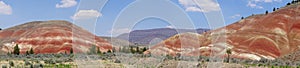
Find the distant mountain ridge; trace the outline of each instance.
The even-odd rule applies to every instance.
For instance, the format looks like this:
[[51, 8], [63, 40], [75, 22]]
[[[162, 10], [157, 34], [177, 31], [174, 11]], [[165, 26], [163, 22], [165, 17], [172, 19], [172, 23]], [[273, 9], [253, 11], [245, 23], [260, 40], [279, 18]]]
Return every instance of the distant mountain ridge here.
[[181, 33], [190, 32], [196, 32], [200, 34], [204, 32], [209, 31], [209, 29], [195, 29], [197, 30], [189, 29], [181, 29], [165, 28], [155, 28], [157, 29], [152, 29], [140, 30], [136, 30], [132, 31], [129, 33], [125, 33], [118, 36], [116, 37], [121, 39], [128, 40], [130, 42], [134, 43], [141, 44], [145, 45], [150, 44], [151, 41], [153, 41], [153, 39], [159, 39], [164, 40], [181, 32]]
[[98, 36], [100, 37], [112, 44], [114, 47], [118, 47], [127, 46], [134, 45], [134, 44], [126, 40], [121, 39], [113, 37], [112, 37]]

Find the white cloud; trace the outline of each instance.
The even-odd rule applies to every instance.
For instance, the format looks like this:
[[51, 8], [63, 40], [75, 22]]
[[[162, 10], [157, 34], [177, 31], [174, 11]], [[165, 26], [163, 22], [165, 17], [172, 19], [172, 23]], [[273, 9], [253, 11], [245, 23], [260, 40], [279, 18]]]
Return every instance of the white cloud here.
[[131, 32], [131, 29], [127, 28], [121, 28], [119, 29], [113, 29], [110, 31], [108, 32], [111, 33], [114, 35], [117, 35], [125, 33], [127, 33]]
[[263, 7], [258, 5], [257, 4], [250, 1], [249, 1], [247, 5], [249, 7], [254, 8], [263, 9]]
[[263, 9], [264, 7], [258, 4], [267, 3], [278, 2], [282, 2], [282, 0], [248, 0], [247, 6], [252, 8]]
[[78, 12], [73, 15], [75, 16], [70, 17], [74, 20], [83, 19], [87, 19], [96, 18], [102, 16], [102, 14], [96, 10], [79, 10]]
[[165, 27], [167, 28], [175, 28], [173, 26], [169, 25], [167, 26]]
[[234, 19], [238, 17], [242, 17], [241, 16], [240, 14], [236, 14], [230, 17], [233, 19]]
[[10, 5], [6, 4], [2, 1], [0, 1], [0, 14], [11, 15], [12, 13], [12, 9]]
[[207, 12], [216, 11], [220, 11], [219, 4], [213, 0], [179, 0], [179, 3], [184, 6], [186, 11], [197, 12]]
[[276, 2], [282, 2], [282, 0], [273, 0]]
[[73, 0], [61, 0], [60, 3], [56, 4], [56, 8], [67, 8], [75, 6], [77, 3], [77, 1]]
[[194, 12], [192, 11], [199, 12], [204, 12], [204, 11], [196, 7], [188, 7], [187, 6], [186, 11], [189, 11]]

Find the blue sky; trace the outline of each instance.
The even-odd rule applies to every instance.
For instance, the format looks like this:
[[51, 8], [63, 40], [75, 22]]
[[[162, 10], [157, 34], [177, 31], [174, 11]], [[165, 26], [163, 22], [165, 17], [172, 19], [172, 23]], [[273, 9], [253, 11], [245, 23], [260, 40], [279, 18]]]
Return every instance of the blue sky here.
[[[95, 34], [102, 36], [108, 36], [112, 33], [118, 34], [125, 33], [131, 30], [136, 30], [158, 28], [174, 28], [174, 27], [171, 21], [167, 21], [162, 19], [154, 18], [148, 18], [144, 20], [140, 20], [137, 24], [133, 25], [133, 28], [121, 29], [116, 29], [112, 31], [113, 26], [116, 21], [115, 21], [122, 12], [130, 5], [134, 3], [140, 3], [135, 0], [81, 0], [83, 1], [75, 0], [0, 0], [0, 28], [4, 29], [27, 22], [34, 21], [59, 20], [65, 20], [77, 23], [77, 25], [86, 25], [85, 21], [86, 22], [94, 22], [97, 24], [90, 24], [96, 26], [90, 27], [92, 26], [82, 27], [88, 30], [94, 28]], [[240, 20], [241, 16], [246, 17], [253, 14], [259, 14], [264, 13], [267, 9], [270, 13], [274, 7], [278, 8], [285, 5], [290, 0], [214, 0], [216, 1], [209, 0], [205, 1], [193, 2], [193, 0], [170, 0], [171, 4], [175, 5], [175, 7], [180, 8], [180, 11], [184, 11], [183, 15], [184, 14], [188, 14], [187, 15], [195, 26], [194, 28], [210, 28], [208, 25], [208, 19], [204, 14], [211, 12], [219, 11], [222, 12], [224, 20], [226, 25], [234, 23], [236, 21]], [[139, 11], [139, 7], [135, 8], [136, 10], [130, 12], [155, 12], [151, 10], [147, 10], [146, 6], [153, 6], [160, 7], [168, 10], [172, 10], [172, 8], [163, 8], [168, 5], [158, 5], [158, 3], [154, 3], [156, 0], [152, 0], [149, 4], [145, 3], [145, 8], [141, 7]], [[169, 14], [173, 14], [178, 11], [161, 11], [163, 13]], [[127, 16], [129, 19], [136, 16], [142, 14], [136, 13]], [[185, 16], [177, 16], [176, 18], [182, 19]], [[220, 9], [218, 10], [215, 5], [219, 5]], [[125, 20], [123, 24], [124, 25], [129, 22]], [[136, 0], [141, 2], [144, 0]], [[211, 2], [217, 2], [215, 4]], [[199, 5], [201, 8], [203, 9], [199, 9]], [[186, 24], [185, 22], [181, 24]]]

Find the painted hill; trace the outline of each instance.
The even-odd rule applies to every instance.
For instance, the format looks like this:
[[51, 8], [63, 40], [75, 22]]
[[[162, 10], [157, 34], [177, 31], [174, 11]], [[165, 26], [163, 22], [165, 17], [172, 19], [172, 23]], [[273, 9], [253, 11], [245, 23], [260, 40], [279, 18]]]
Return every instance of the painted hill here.
[[34, 52], [37, 53], [61, 53], [68, 52], [69, 54], [70, 49], [73, 48], [74, 52], [87, 52], [90, 47], [90, 46], [95, 45], [101, 49], [101, 51], [106, 51], [110, 49], [112, 49], [112, 45], [108, 43], [108, 42], [77, 26], [72, 24], [72, 23], [65, 21], [54, 20], [50, 21], [36, 21], [23, 24], [13, 27], [6, 29], [0, 31], [0, 48], [2, 53], [12, 52], [15, 45], [18, 44], [20, 48], [20, 52], [23, 53], [31, 48], [33, 48]]
[[[210, 56], [214, 52], [220, 53], [226, 56], [226, 49], [232, 49], [232, 57], [242, 58], [246, 58], [256, 60], [260, 60], [261, 58], [272, 59], [278, 58], [285, 55], [298, 51], [300, 47], [300, 4], [294, 4], [293, 5], [287, 6], [279, 9], [272, 13], [256, 15], [248, 17], [225, 27], [210, 31], [202, 34], [188, 33], [179, 34], [167, 39], [159, 44], [153, 47], [145, 53], [158, 54], [173, 54], [180, 53], [184, 55], [189, 55], [196, 56], [201, 55]], [[217, 37], [221, 35], [223, 37]]]
[[154, 29], [140, 30], [136, 30], [129, 33], [122, 34], [117, 37], [118, 38], [122, 39], [127, 40], [133, 43], [144, 44], [150, 44], [151, 41], [153, 41], [153, 39], [159, 39], [164, 40], [168, 38], [177, 34], [179, 33], [177, 32], [192, 32], [196, 31], [196, 32], [201, 34], [202, 33], [210, 30], [208, 29], [199, 29], [195, 30], [187, 29], [179, 29], [175, 30], [177, 29], [167, 28], [156, 28], [158, 29]]

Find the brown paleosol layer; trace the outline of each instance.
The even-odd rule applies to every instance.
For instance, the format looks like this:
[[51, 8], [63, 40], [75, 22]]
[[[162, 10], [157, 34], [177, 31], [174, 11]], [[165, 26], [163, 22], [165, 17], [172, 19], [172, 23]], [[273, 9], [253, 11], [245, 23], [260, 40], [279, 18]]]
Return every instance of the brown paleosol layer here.
[[[173, 54], [180, 53], [184, 55], [190, 55], [194, 56], [203, 55], [207, 56], [211, 55], [212, 50], [213, 51], [221, 52], [225, 50], [223, 49], [231, 48], [233, 57], [253, 59], [254, 60], [260, 60], [261, 58], [274, 59], [292, 52], [299, 50], [300, 44], [300, 4], [296, 4], [289, 6], [285, 7], [268, 14], [263, 14], [251, 16], [247, 18], [241, 20], [225, 27], [214, 30], [201, 34], [185, 33], [176, 35], [168, 39], [153, 47], [145, 53], [158, 54]], [[223, 40], [214, 36], [222, 31], [226, 31], [223, 33], [223, 37], [226, 37], [225, 42], [217, 41], [212, 44], [212, 39]], [[222, 54], [226, 55], [226, 52]]]
[[27, 23], [10, 28], [3, 30], [0, 31], [0, 42], [1, 50], [4, 52], [12, 52], [15, 45], [18, 44], [22, 53], [24, 53], [31, 48], [33, 48], [34, 52], [37, 53], [61, 53], [68, 52], [69, 54], [70, 49], [73, 48], [74, 52], [87, 52], [91, 45], [95, 45], [100, 48], [101, 51], [106, 51], [112, 49], [112, 45], [110, 44], [106, 41], [81, 28], [71, 23], [66, 21], [53, 20], [51, 21], [36, 21]]

